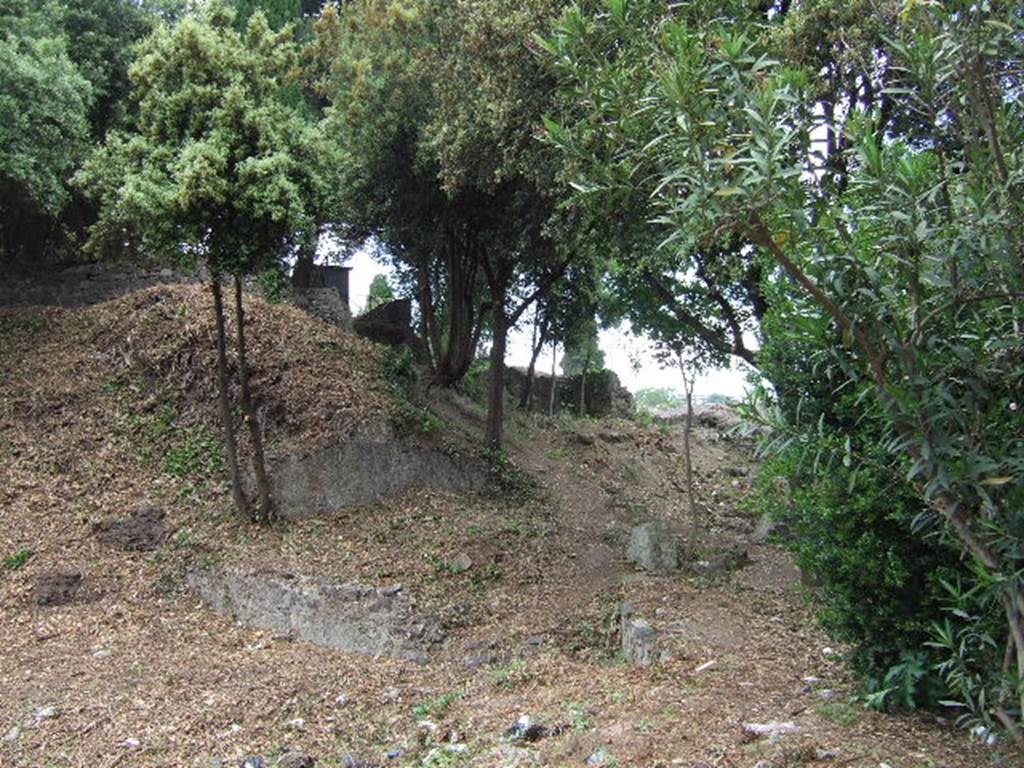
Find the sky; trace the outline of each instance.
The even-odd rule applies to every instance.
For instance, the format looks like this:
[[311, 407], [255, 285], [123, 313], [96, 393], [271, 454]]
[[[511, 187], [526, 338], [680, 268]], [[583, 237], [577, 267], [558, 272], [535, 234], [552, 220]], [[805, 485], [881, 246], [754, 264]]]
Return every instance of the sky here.
[[[624, 386], [632, 392], [648, 388], [668, 388], [682, 392], [682, 382], [678, 368], [662, 368], [651, 354], [651, 345], [643, 338], [632, 334], [626, 326], [599, 332], [599, 345], [605, 355], [605, 366], [615, 372]], [[377, 262], [365, 249], [355, 253], [344, 265], [351, 267], [349, 293], [353, 314], [359, 314], [366, 303], [370, 283], [377, 274], [391, 275], [393, 271], [389, 264]], [[695, 397], [701, 399], [713, 394], [720, 394], [732, 398], [740, 398], [749, 386], [746, 382], [748, 368], [735, 363], [731, 369], [713, 369], [700, 376], [695, 385]], [[527, 367], [530, 356], [531, 336], [529, 327], [510, 333], [506, 362], [513, 366]], [[551, 357], [548, 349], [537, 362], [540, 371], [551, 371]]]

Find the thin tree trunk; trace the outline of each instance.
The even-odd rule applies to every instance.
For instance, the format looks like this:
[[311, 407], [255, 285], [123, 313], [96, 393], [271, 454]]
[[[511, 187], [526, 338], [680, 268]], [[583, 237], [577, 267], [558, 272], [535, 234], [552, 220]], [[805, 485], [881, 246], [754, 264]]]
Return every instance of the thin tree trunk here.
[[251, 459], [259, 500], [258, 519], [263, 522], [271, 522], [275, 516], [269, 480], [267, 476], [261, 426], [251, 395], [246, 353], [245, 326], [242, 285], [240, 278], [236, 275], [234, 279], [237, 334], [237, 348], [242, 407], [245, 421], [248, 426], [252, 443], [252, 455]]
[[578, 400], [578, 413], [581, 417], [586, 415], [586, 389], [587, 373], [591, 358], [590, 350], [588, 350], [580, 376], [580, 384]]
[[520, 401], [520, 408], [527, 411], [532, 410], [533, 396], [536, 368], [536, 364], [545, 342], [546, 329], [540, 330], [538, 326], [542, 324], [538, 321], [535, 321], [533, 331], [533, 337], [531, 349], [531, 357], [527, 372], [526, 380]]
[[211, 272], [210, 287], [214, 302], [214, 310], [217, 333], [217, 373], [218, 399], [224, 433], [226, 459], [227, 459], [234, 503], [239, 514], [248, 517], [249, 513], [248, 505], [241, 484], [238, 462], [236, 438], [227, 385], [227, 361], [225, 324], [222, 291], [218, 275]]
[[486, 435], [486, 441], [491, 448], [500, 449], [502, 443], [504, 400], [504, 367], [507, 339], [507, 319], [504, 307], [504, 296], [499, 293], [493, 301], [493, 338], [490, 357], [490, 388]]
[[552, 363], [550, 384], [548, 408], [548, 413], [549, 417], [553, 417], [555, 409], [555, 402], [557, 386], [557, 342], [552, 340]]
[[683, 379], [686, 399], [686, 414], [684, 426], [684, 452], [687, 495], [689, 515], [689, 529], [687, 545], [687, 550], [691, 557], [695, 556], [699, 534], [699, 519], [694, 490], [691, 447], [693, 412], [693, 393], [695, 378], [687, 373], [682, 358], [679, 356], [679, 364]]

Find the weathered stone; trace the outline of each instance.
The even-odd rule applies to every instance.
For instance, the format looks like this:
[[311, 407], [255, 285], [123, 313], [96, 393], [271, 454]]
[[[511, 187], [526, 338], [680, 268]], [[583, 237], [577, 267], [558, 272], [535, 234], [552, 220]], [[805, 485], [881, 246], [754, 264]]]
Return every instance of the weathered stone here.
[[636, 616], [633, 608], [630, 604], [626, 603], [620, 607], [620, 624], [621, 650], [625, 659], [631, 663], [641, 666], [648, 666], [655, 662], [667, 660], [670, 654], [665, 644], [666, 634], [652, 627], [646, 620]]
[[312, 757], [298, 752], [287, 752], [279, 758], [275, 764], [275, 768], [315, 768], [316, 762]]
[[635, 527], [632, 531], [627, 552], [627, 559], [645, 570], [656, 573], [668, 573], [678, 569], [680, 556], [680, 538], [667, 523], [656, 521]]
[[308, 578], [277, 574], [250, 574], [220, 569], [190, 572], [188, 582], [215, 610], [252, 626], [291, 633], [297, 639], [341, 650], [378, 656], [385, 655], [421, 661], [426, 659], [425, 653], [444, 640], [444, 635], [437, 621], [416, 611], [414, 601], [404, 593], [352, 584], [321, 583]]
[[725, 405], [714, 403], [699, 405], [695, 410], [696, 421], [698, 425], [720, 431], [727, 431], [739, 425], [739, 418], [734, 410]]
[[[608, 370], [587, 373], [584, 408], [587, 415], [598, 417], [613, 416], [629, 418], [635, 414], [635, 406], [631, 393], [622, 385], [615, 372]], [[554, 411], [579, 413], [580, 376], [565, 377], [555, 379]], [[536, 412], [547, 413], [551, 396], [552, 378], [538, 370], [534, 376], [530, 409]], [[525, 369], [508, 366], [505, 372], [505, 388], [512, 402], [520, 403], [526, 388], [528, 377]], [[480, 391], [488, 392], [489, 371], [484, 370], [480, 376]]]
[[45, 606], [56, 606], [68, 604], [75, 600], [83, 581], [83, 574], [76, 570], [58, 570], [43, 573], [36, 577], [31, 599], [36, 605]]
[[166, 514], [163, 510], [156, 508], [144, 508], [136, 511], [128, 519], [108, 519], [95, 524], [93, 528], [98, 540], [102, 543], [118, 547], [125, 550], [146, 551], [158, 549], [167, 538]]
[[744, 732], [749, 738], [767, 737], [780, 737], [783, 735], [799, 732], [800, 727], [791, 721], [781, 722], [772, 721], [768, 723], [747, 723], [743, 725]]
[[[465, 462], [458, 464], [442, 450], [421, 446], [385, 434], [381, 439], [355, 439], [331, 445], [318, 451], [268, 457], [267, 464], [278, 512], [288, 518], [309, 517], [375, 502], [411, 489], [438, 489], [454, 491], [481, 491], [487, 486], [487, 478], [483, 469]], [[245, 484], [251, 489], [254, 481], [247, 475]]]
[[498, 657], [494, 652], [485, 651], [485, 652], [474, 653], [468, 656], [465, 661], [465, 666], [472, 669], [479, 668], [497, 663]]

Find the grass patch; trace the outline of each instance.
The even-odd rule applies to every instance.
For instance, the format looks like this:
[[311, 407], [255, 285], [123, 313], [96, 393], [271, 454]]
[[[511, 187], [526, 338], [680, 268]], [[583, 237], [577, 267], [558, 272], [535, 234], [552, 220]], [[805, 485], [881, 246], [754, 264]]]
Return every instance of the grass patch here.
[[33, 550], [24, 547], [12, 555], [5, 558], [0, 562], [0, 571], [16, 571], [26, 564], [34, 554]]
[[838, 700], [821, 703], [817, 709], [818, 714], [824, 718], [845, 727], [849, 727], [857, 723], [863, 714], [863, 709], [848, 701]]
[[26, 315], [28, 316], [11, 317], [0, 319], [0, 354], [9, 352], [20, 343], [48, 327], [47, 319], [41, 315]]
[[145, 395], [145, 385], [137, 383], [112, 381], [104, 385], [104, 391], [114, 396], [119, 406], [115, 422], [115, 431], [127, 440], [144, 462], [185, 483], [178, 495], [179, 500], [184, 500], [218, 474], [223, 466], [222, 443], [202, 424], [182, 425], [177, 409], [170, 403], [159, 399], [153, 404], [152, 398], [141, 408], [138, 401]]
[[434, 698], [415, 707], [413, 711], [413, 715], [417, 721], [425, 720], [430, 717], [437, 718], [442, 716], [449, 710], [451, 706], [462, 698], [464, 694], [460, 692], [451, 692]]

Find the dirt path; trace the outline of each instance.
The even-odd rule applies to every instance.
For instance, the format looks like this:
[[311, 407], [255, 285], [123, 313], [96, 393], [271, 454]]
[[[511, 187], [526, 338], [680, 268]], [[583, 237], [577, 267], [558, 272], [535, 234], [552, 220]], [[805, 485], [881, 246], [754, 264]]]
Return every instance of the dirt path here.
[[[679, 436], [630, 424], [513, 419], [508, 429], [513, 457], [540, 485], [531, 498], [412, 493], [324, 520], [306, 520], [267, 530], [235, 521], [225, 489], [209, 479], [169, 474], [161, 458], [171, 434], [151, 432], [152, 392], [117, 389], [95, 347], [96, 328], [76, 317], [58, 333], [33, 337], [0, 366], [0, 623], [0, 766], [24, 768], [115, 766], [240, 766], [247, 755], [263, 755], [268, 766], [289, 748], [317, 757], [319, 766], [603, 766], [714, 768], [839, 768], [975, 768], [992, 763], [996, 755], [926, 714], [894, 716], [871, 713], [848, 699], [854, 687], [815, 624], [787, 556], [775, 547], [749, 544], [754, 521], [739, 505], [749, 489], [751, 460], [742, 447], [702, 432], [695, 456], [700, 501], [707, 512], [705, 546], [709, 554], [739, 545], [748, 547], [752, 564], [710, 582], [683, 574], [663, 577], [640, 575], [622, 557], [631, 526], [653, 518], [682, 524], [684, 505], [677, 483]], [[426, 664], [340, 652], [241, 626], [213, 613], [185, 587], [186, 572], [208, 566], [311, 575], [332, 583], [399, 584], [446, 627], [447, 640]], [[95, 523], [153, 505], [166, 511], [167, 539], [156, 551], [127, 551], [100, 540]], [[626, 665], [618, 651], [618, 610], [626, 601], [663, 636], [667, 659], [649, 667]], [[65, 604], [37, 604], [39, 581], [55, 570], [80, 574]], [[553, 730], [534, 742], [509, 739], [506, 731], [524, 716]], [[744, 723], [792, 723], [776, 737], [747, 734]], [[203, 413], [181, 415], [188, 437]], [[74, 376], [53, 371], [58, 358]], [[452, 568], [464, 555], [471, 567]]]

